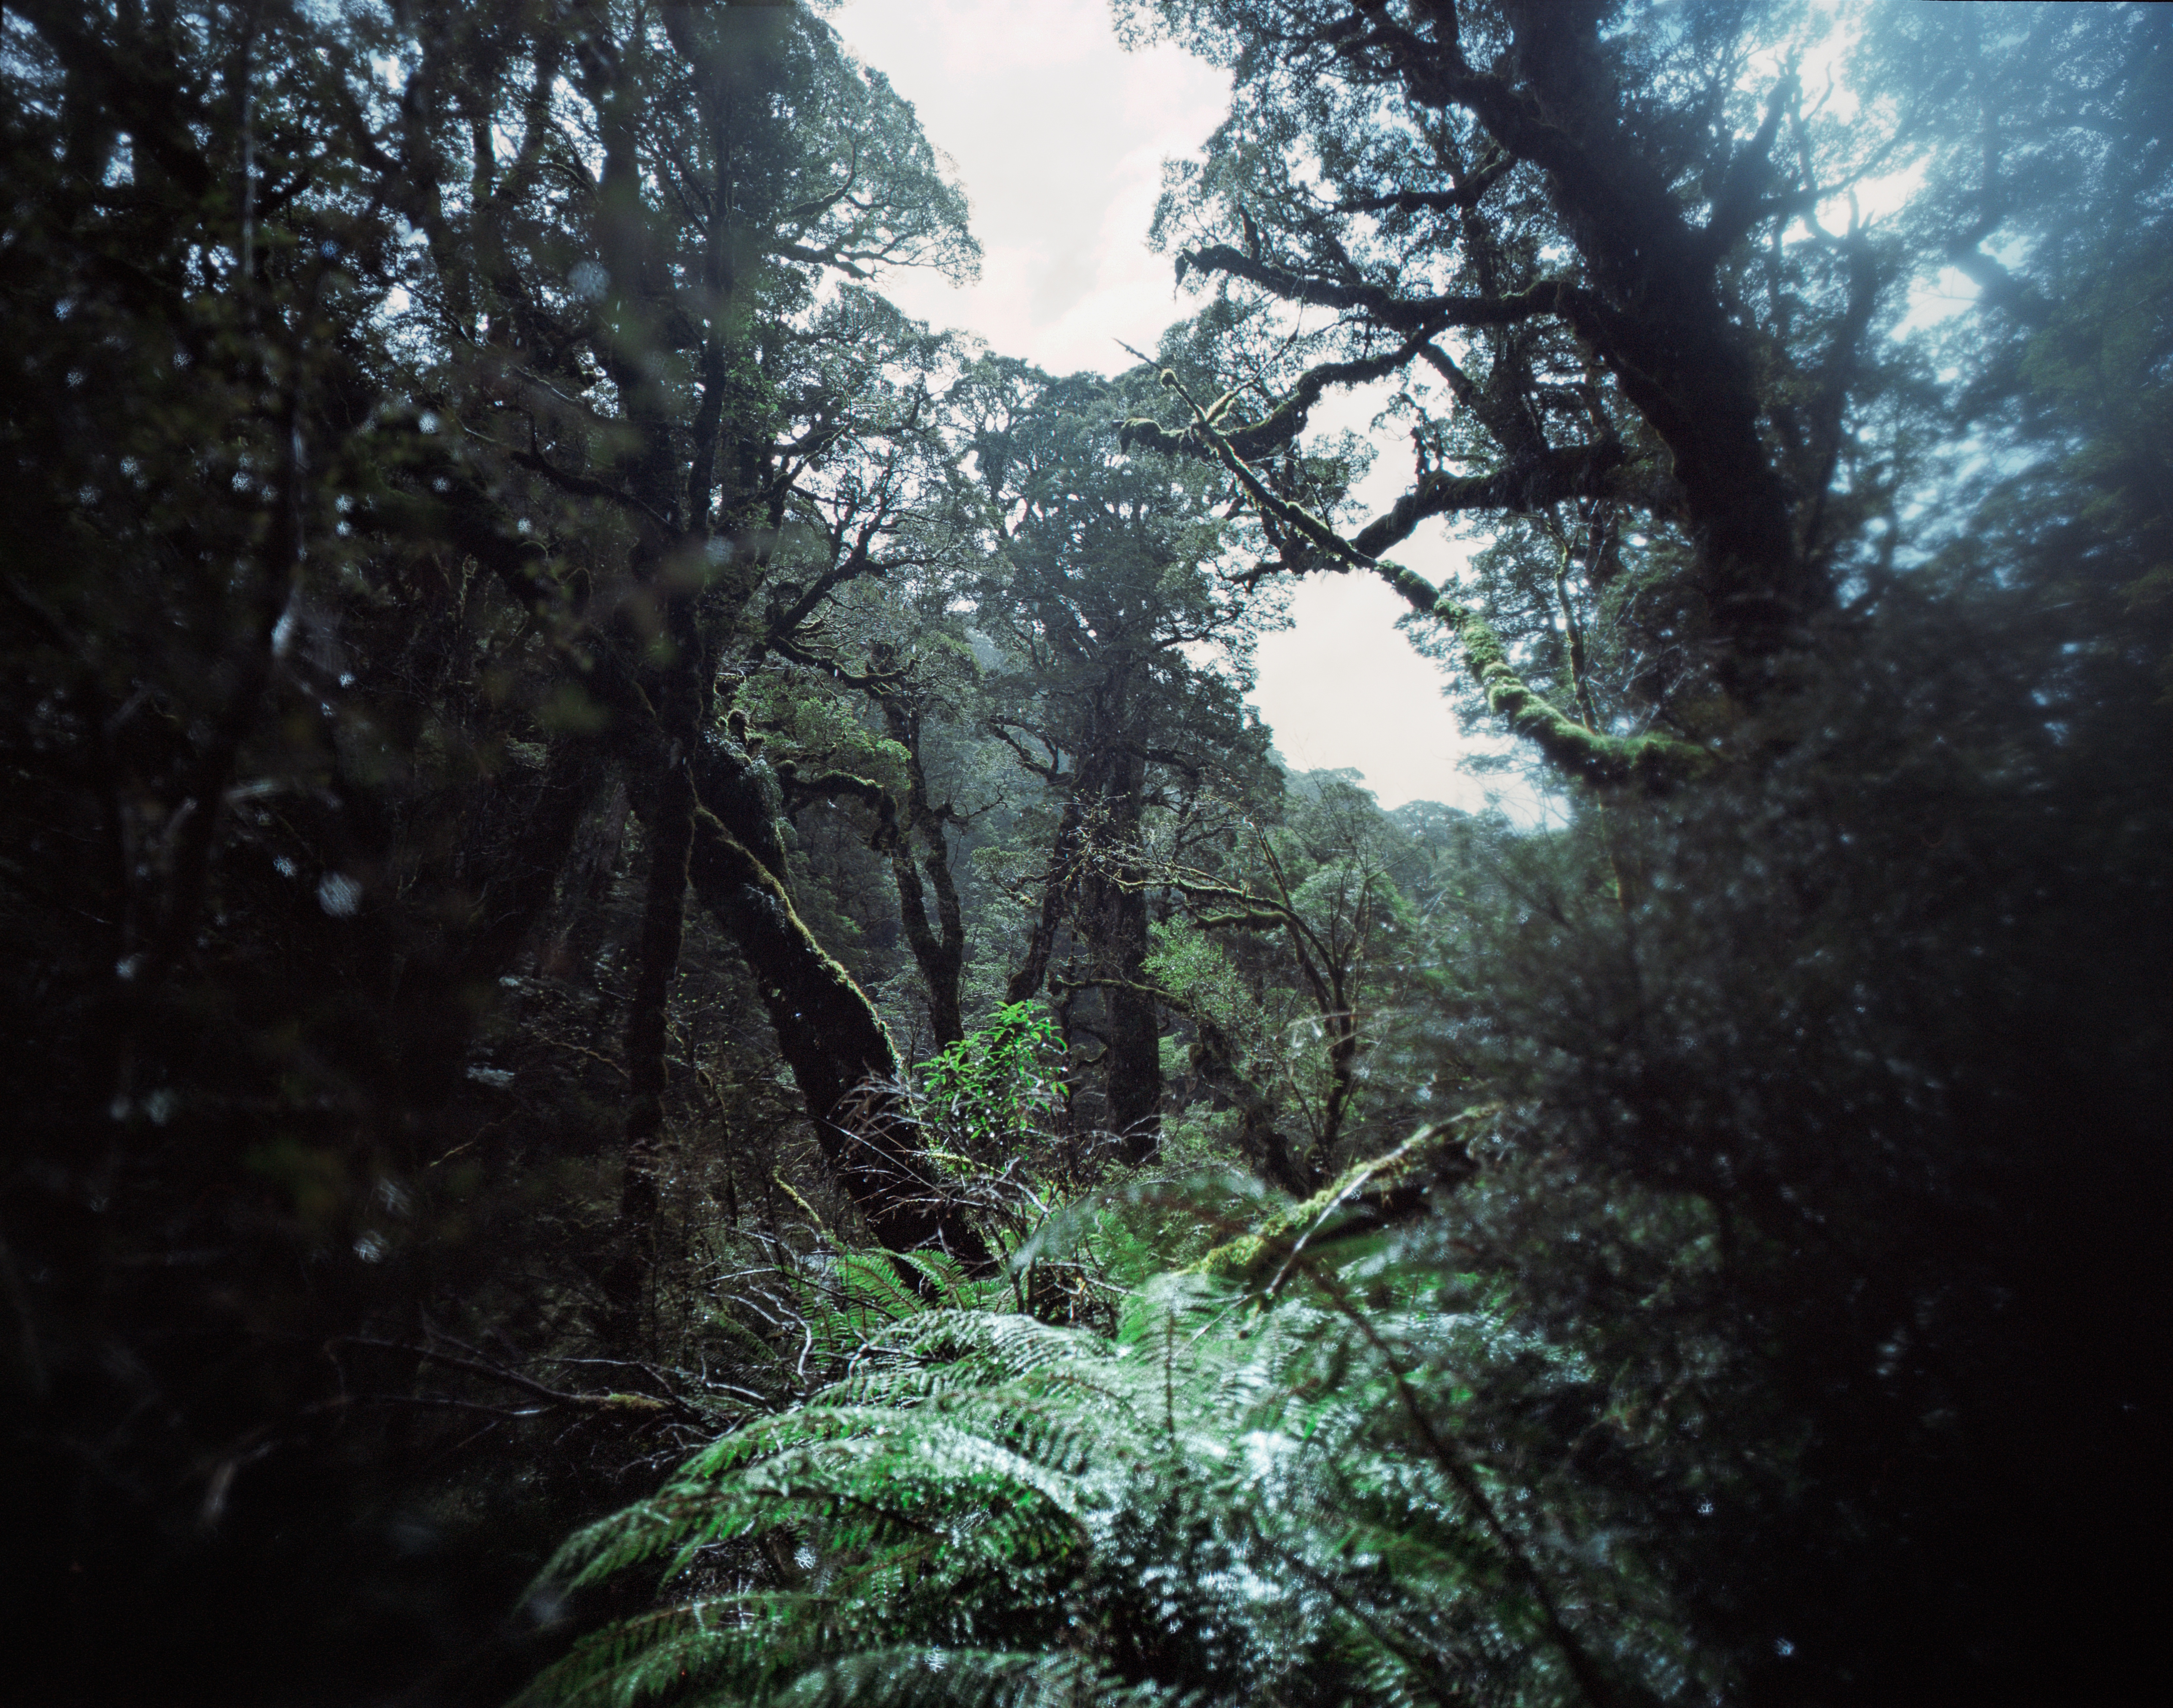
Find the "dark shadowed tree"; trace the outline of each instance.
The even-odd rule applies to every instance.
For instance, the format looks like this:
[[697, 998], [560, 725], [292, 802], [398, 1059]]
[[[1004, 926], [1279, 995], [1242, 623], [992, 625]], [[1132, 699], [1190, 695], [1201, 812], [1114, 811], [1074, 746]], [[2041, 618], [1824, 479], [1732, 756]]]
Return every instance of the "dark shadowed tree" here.
[[[1016, 362], [990, 359], [965, 377], [957, 397], [996, 550], [980, 595], [976, 623], [1006, 654], [989, 676], [988, 728], [1061, 803], [1038, 887], [1038, 913], [1007, 987], [1011, 1002], [1033, 996], [1054, 977], [1060, 989], [1086, 991], [1095, 1013], [1070, 1018], [1100, 1044], [1105, 1125], [1135, 1160], [1153, 1151], [1162, 1090], [1158, 1018], [1141, 973], [1148, 944], [1148, 882], [1140, 849], [1148, 811], [1205, 779], [1245, 779], [1263, 769], [1267, 735], [1241, 701], [1253, 628], [1214, 571], [1221, 537], [1212, 505], [1223, 482], [1196, 463], [1125, 459], [1120, 453], [1117, 422], [1148, 375], [1113, 383], [1085, 375], [1059, 381]], [[1057, 960], [1067, 938], [1078, 949], [1078, 966]]]
[[[2122, 1258], [2150, 1244], [2128, 1207], [2165, 1179], [2162, 1120], [2166, 1010], [2143, 970], [2167, 932], [2165, 878], [2132, 862], [2161, 821], [2163, 608], [2144, 564], [2161, 528], [2149, 427], [2162, 393], [2168, 23], [2157, 8], [1690, 7], [1173, 0], [1129, 8], [1135, 28], [1167, 27], [1236, 74], [1231, 118], [1165, 197], [1159, 228], [1206, 306], [1164, 346], [1176, 401], [1126, 425], [1130, 442], [1212, 460], [1241, 484], [1259, 521], [1262, 572], [1363, 571], [1388, 580], [1483, 703], [1578, 784], [1574, 832], [1503, 863], [1509, 910], [1472, 916], [1484, 967], [1450, 1009], [1460, 1058], [1535, 1111], [1471, 1211], [1472, 1242], [1548, 1322], [1593, 1330], [1593, 1367], [1647, 1371], [1614, 1395], [1702, 1393], [1710, 1453], [1635, 1447], [1610, 1477], [1753, 1700], [1912, 1700], [2075, 1689], [2069, 1667], [2109, 1668], [2138, 1606], [2118, 1561], [2138, 1542], [2125, 1490], [2160, 1485], [2126, 1418], [2142, 1414], [2116, 1344], [2165, 1332], [2119, 1304], [2149, 1289]], [[1378, 383], [1413, 435], [1414, 476], [1394, 505], [1348, 531], [1283, 477], [1291, 439], [1329, 388]], [[1488, 539], [1461, 583], [1437, 589], [1392, 561], [1396, 543], [1443, 517]], [[1670, 1341], [1626, 1328], [1665, 1284], [1685, 1288]], [[1977, 293], [1944, 326], [1906, 319], [1959, 277]]]

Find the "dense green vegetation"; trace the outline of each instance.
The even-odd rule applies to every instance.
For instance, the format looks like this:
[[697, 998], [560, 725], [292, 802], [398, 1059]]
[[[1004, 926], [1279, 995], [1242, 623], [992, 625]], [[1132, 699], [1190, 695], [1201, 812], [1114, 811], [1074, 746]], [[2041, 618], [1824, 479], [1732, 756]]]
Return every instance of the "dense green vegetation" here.
[[[1847, 1704], [2129, 1700], [2154, 1594], [2163, 1465], [2173, 816], [2173, 14], [2160, 8], [1565, 0], [1121, 0], [1119, 31], [1170, 37], [1231, 73], [1230, 115], [1157, 212], [1184, 315], [1130, 372], [1060, 376], [907, 319], [881, 294], [892, 268], [975, 267], [965, 202], [909, 105], [805, 4], [8, 3], [0, 8], [0, 472], [12, 524], [0, 561], [0, 989], [9, 1139], [0, 1168], [0, 1415], [6, 1677], [37, 1703], [1384, 1702]], [[1550, 806], [1538, 828], [1422, 803], [1385, 812], [1348, 773], [1290, 774], [1246, 700], [1253, 646], [1302, 574], [1383, 577], [1469, 725], [1511, 732]], [[1375, 450], [1307, 418], [1367, 386], [1411, 472], [1378, 515], [1351, 496]], [[1469, 571], [1438, 587], [1395, 560], [1415, 531], [1468, 539]]]

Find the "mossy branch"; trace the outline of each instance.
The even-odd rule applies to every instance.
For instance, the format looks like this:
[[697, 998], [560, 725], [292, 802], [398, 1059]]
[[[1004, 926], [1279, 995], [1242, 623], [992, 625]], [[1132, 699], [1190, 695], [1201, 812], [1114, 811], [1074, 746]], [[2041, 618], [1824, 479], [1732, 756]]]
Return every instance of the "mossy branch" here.
[[1556, 707], [1514, 670], [1499, 633], [1480, 615], [1409, 568], [1362, 552], [1311, 511], [1273, 493], [1173, 371], [1164, 369], [1161, 383], [1178, 393], [1193, 413], [1193, 424], [1183, 437], [1128, 421], [1119, 439], [1164, 450], [1188, 437], [1205, 444], [1252, 501], [1278, 544], [1298, 543], [1301, 555], [1314, 555], [1335, 568], [1368, 571], [1386, 581], [1415, 610], [1442, 624], [1458, 637], [1465, 667], [1486, 696], [1489, 706], [1564, 773], [1598, 786], [1665, 788], [1706, 768], [1712, 757], [1700, 746], [1659, 734], [1624, 738], [1592, 730]]
[[1410, 1220], [1426, 1210], [1430, 1192], [1459, 1188], [1477, 1172], [1461, 1131], [1476, 1118], [1492, 1113], [1482, 1108], [1425, 1126], [1387, 1155], [1356, 1162], [1311, 1197], [1277, 1212], [1259, 1226], [1214, 1247], [1193, 1267], [1201, 1275], [1275, 1293], [1308, 1250], [1375, 1231], [1395, 1221]]
[[[1415, 357], [1439, 327], [1424, 325], [1401, 345], [1375, 357], [1317, 364], [1302, 373], [1281, 402], [1259, 420], [1223, 429], [1232, 447], [1247, 458], [1272, 452], [1297, 438], [1308, 424], [1310, 412], [1329, 385], [1361, 385], [1398, 371]], [[1125, 420], [1119, 427], [1120, 448], [1128, 450], [1134, 442], [1173, 455], [1211, 455], [1205, 446], [1189, 433], [1171, 433], [1148, 418]], [[1227, 394], [1206, 412], [1209, 421], [1220, 424], [1244, 387]]]
[[896, 800], [880, 782], [836, 768], [811, 776], [800, 771], [794, 761], [782, 761], [775, 768], [784, 791], [788, 813], [812, 800], [846, 798], [857, 800], [876, 814], [877, 826], [869, 840], [869, 846], [881, 852], [897, 845], [899, 834], [899, 817]]

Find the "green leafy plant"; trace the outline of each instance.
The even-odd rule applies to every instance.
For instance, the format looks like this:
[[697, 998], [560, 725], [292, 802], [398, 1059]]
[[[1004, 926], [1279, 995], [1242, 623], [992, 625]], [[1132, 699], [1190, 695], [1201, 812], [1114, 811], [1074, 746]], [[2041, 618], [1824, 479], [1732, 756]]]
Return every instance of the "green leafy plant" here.
[[1065, 1098], [1061, 1074], [1065, 1053], [1060, 1031], [1046, 1005], [1037, 999], [1008, 1004], [999, 1009], [987, 1026], [951, 1045], [922, 1067], [928, 1122], [977, 1162], [1006, 1156], [1022, 1134], [1061, 1110]]

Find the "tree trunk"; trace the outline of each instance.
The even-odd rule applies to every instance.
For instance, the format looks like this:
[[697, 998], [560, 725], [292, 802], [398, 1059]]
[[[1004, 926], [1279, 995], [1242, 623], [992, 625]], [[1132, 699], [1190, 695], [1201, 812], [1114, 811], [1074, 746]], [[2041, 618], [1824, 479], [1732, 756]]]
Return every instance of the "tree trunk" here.
[[1090, 864], [1082, 885], [1081, 915], [1093, 970], [1101, 981], [1107, 1025], [1104, 1056], [1105, 1118], [1126, 1161], [1135, 1164], [1149, 1160], [1158, 1147], [1160, 1106], [1163, 1091], [1157, 1005], [1145, 986], [1149, 938], [1146, 897], [1136, 846], [1142, 807], [1145, 762], [1129, 754], [1117, 760], [1113, 787], [1103, 796], [1103, 822], [1097, 827], [1104, 845], [1100, 858]]
[[[1697, 539], [1696, 578], [1717, 629], [1739, 658], [1756, 658], [1785, 644], [1800, 623], [1831, 601], [1827, 579], [1794, 547], [1789, 493], [1764, 446], [1754, 361], [1721, 299], [1712, 236], [1690, 226], [1650, 154], [1624, 135], [1623, 100], [1599, 55], [1598, 8], [1518, 0], [1508, 7], [1514, 64], [1529, 93], [1495, 73], [1465, 66], [1460, 47], [1449, 46], [1427, 74], [1407, 77], [1407, 86], [1421, 103], [1466, 102], [1502, 144], [1543, 169], [1550, 197], [1592, 272], [1598, 301], [1570, 317], [1671, 450], [1686, 520]], [[1455, 43], [1454, 12], [1429, 3], [1438, 39]], [[1723, 671], [1745, 687], [1755, 675], [1730, 659]]]
[[1198, 1033], [1189, 1053], [1191, 1065], [1202, 1079], [1237, 1107], [1241, 1117], [1237, 1143], [1241, 1153], [1270, 1183], [1301, 1199], [1319, 1188], [1318, 1169], [1301, 1170], [1291, 1158], [1287, 1141], [1275, 1126], [1271, 1100], [1242, 1070], [1236, 1044], [1219, 1025], [1198, 1010], [1190, 1010]]
[[1044, 881], [1041, 908], [1022, 959], [1006, 983], [1006, 1000], [1016, 1004], [1037, 995], [1045, 980], [1056, 937], [1074, 887], [1083, 838], [1084, 810], [1076, 791], [1065, 802]]
[[639, 1345], [654, 1280], [660, 1208], [660, 1145], [668, 1069], [668, 1010], [682, 944], [689, 857], [693, 838], [695, 801], [687, 765], [682, 759], [666, 768], [649, 822], [649, 861], [634, 989], [625, 1032], [625, 1052], [629, 1091], [623, 1129], [624, 1159], [617, 1226], [607, 1290], [612, 1317], [611, 1342], [619, 1349]]
[[[944, 813], [930, 806], [920, 757], [920, 712], [899, 695], [886, 694], [880, 700], [889, 733], [908, 755], [908, 799], [897, 837], [889, 851], [905, 934], [927, 988], [930, 1022], [938, 1050], [964, 1037], [960, 985], [965, 958], [965, 936], [961, 904], [951, 870]], [[936, 902], [937, 919], [932, 929], [927, 916], [920, 873], [924, 871]], [[925, 850], [918, 873], [912, 859], [915, 838]]]
[[394, 1002], [401, 1081], [418, 1107], [434, 1107], [458, 1089], [463, 1060], [487, 992], [514, 964], [529, 935], [551, 908], [562, 868], [604, 776], [603, 755], [590, 737], [562, 737], [552, 743], [537, 792], [520, 811], [501, 815], [492, 811], [499, 800], [486, 795], [469, 816], [470, 840], [452, 871], [433, 874], [435, 881], [475, 893], [466, 929], [437, 951], [413, 956], [401, 964]]
[[744, 953], [773, 1022], [781, 1050], [801, 1092], [825, 1157], [876, 1240], [891, 1250], [941, 1249], [980, 1270], [993, 1263], [992, 1253], [956, 1205], [946, 1200], [922, 1153], [920, 1130], [903, 1096], [903, 1066], [874, 1005], [838, 962], [825, 952], [798, 916], [781, 881], [716, 813], [704, 810], [696, 814], [691, 874], [697, 897]]

